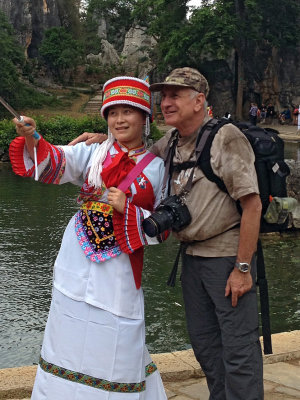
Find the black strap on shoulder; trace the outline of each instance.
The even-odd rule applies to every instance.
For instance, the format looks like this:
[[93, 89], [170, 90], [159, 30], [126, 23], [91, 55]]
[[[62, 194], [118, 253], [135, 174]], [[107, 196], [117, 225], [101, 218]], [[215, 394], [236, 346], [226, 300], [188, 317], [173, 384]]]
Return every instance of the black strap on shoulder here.
[[[199, 166], [203, 172], [207, 179], [217, 184], [220, 190], [226, 193], [228, 193], [227, 189], [222, 179], [217, 176], [213, 171], [211, 165], [211, 156], [210, 152], [213, 140], [214, 140], [215, 136], [221, 127], [231, 122], [226, 119], [219, 120], [215, 119], [211, 119], [202, 129], [199, 136], [205, 135], [205, 132], [209, 131], [209, 134], [204, 146], [202, 153], [198, 161]], [[197, 147], [200, 136], [197, 140], [196, 147]]]
[[163, 181], [163, 185], [162, 192], [164, 195], [166, 187], [166, 186], [169, 179], [172, 174], [172, 168], [173, 163], [172, 162], [175, 152], [176, 145], [178, 141], [179, 135], [178, 130], [174, 129], [172, 132], [165, 150], [164, 156], [165, 166], [165, 171]]
[[259, 238], [257, 246], [257, 283], [259, 287], [260, 299], [261, 314], [262, 330], [264, 349], [264, 354], [272, 354], [272, 349], [271, 330], [270, 325], [269, 306], [268, 287], [268, 283], [265, 274], [265, 268], [263, 252], [261, 241]]

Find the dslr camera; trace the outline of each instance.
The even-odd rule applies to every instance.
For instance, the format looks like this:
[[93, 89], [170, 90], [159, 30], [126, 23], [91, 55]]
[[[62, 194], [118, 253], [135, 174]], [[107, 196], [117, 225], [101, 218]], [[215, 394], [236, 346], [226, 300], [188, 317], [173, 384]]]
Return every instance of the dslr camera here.
[[159, 206], [156, 209], [153, 214], [144, 220], [142, 224], [145, 233], [150, 237], [154, 237], [158, 235], [166, 230], [171, 229], [176, 232], [178, 232], [181, 230], [191, 222], [191, 216], [187, 206], [183, 203], [181, 198], [176, 195], [172, 195], [163, 200]]

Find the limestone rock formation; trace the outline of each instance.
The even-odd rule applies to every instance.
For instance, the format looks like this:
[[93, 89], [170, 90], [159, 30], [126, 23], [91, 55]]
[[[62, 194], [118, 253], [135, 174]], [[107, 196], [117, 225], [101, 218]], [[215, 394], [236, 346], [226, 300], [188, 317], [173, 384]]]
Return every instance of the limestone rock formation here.
[[107, 27], [105, 19], [103, 17], [98, 21], [97, 35], [99, 38], [107, 40]]
[[92, 53], [88, 54], [86, 58], [88, 63], [103, 66], [112, 66], [117, 65], [120, 63], [120, 59], [116, 51], [112, 45], [106, 40], [102, 38], [101, 43], [102, 51], [98, 54], [96, 55]]
[[152, 63], [149, 55], [156, 42], [153, 38], [145, 34], [145, 30], [141, 26], [137, 26], [132, 28], [126, 33], [125, 40], [123, 50], [121, 55], [123, 59], [123, 65], [125, 70], [127, 74], [136, 75], [143, 79], [143, 78], [147, 76], [154, 67]]

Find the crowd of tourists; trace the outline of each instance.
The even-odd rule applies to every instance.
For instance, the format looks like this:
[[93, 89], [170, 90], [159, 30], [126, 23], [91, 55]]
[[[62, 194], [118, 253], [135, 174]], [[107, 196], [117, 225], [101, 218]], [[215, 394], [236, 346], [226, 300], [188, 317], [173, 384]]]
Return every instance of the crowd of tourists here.
[[274, 106], [272, 103], [268, 103], [268, 105], [262, 104], [259, 106], [254, 102], [250, 104], [249, 115], [249, 120], [252, 125], [256, 125], [258, 123], [271, 125], [277, 123], [284, 125], [286, 124], [293, 125], [298, 125], [298, 119], [299, 107], [293, 105], [290, 107], [286, 106], [280, 111], [276, 111]]

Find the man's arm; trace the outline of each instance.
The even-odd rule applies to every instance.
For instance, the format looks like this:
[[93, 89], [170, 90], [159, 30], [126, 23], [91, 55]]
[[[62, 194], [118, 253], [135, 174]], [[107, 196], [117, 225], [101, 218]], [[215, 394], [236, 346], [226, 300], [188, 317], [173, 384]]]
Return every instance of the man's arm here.
[[85, 145], [90, 145], [94, 143], [100, 143], [100, 144], [106, 140], [107, 139], [107, 135], [103, 133], [95, 133], [85, 132], [79, 136], [72, 141], [68, 144], [69, 146], [74, 145], [81, 142], [85, 142], [87, 144]]
[[[261, 213], [262, 206], [260, 198], [258, 194], [253, 193], [242, 197], [239, 199], [243, 211], [241, 219], [240, 236], [237, 258], [236, 262], [245, 262], [250, 264], [252, 257], [256, 249], [259, 233]], [[246, 273], [241, 272], [235, 267], [229, 276], [225, 290], [225, 296], [227, 296], [231, 293], [233, 307], [237, 306], [238, 298], [240, 297], [251, 289], [253, 283], [250, 271]]]

